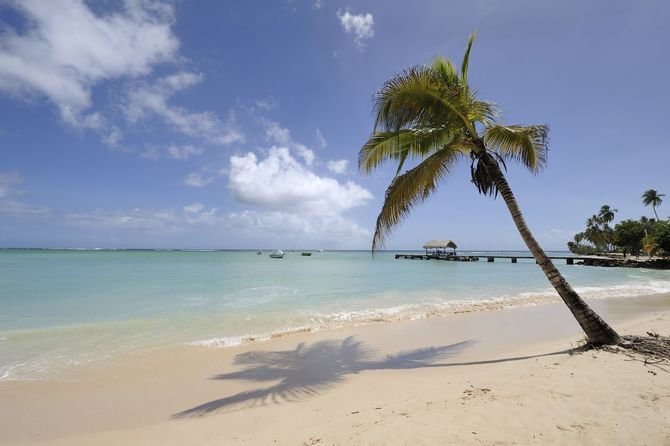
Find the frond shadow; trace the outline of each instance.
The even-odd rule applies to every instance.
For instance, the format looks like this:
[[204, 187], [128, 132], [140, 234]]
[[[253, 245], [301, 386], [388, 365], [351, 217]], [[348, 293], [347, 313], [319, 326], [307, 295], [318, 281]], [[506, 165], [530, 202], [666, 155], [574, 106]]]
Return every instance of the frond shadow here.
[[254, 351], [238, 354], [233, 363], [244, 368], [238, 371], [217, 375], [211, 379], [224, 380], [244, 380], [258, 382], [278, 382], [270, 386], [243, 392], [208, 402], [175, 414], [174, 418], [200, 417], [223, 410], [238, 410], [271, 403], [292, 402], [314, 396], [346, 380], [347, 376], [368, 370], [401, 369], [412, 369], [439, 366], [433, 362], [456, 354], [476, 342], [471, 339], [449, 345], [404, 351], [374, 361], [375, 352], [353, 337], [348, 337], [342, 340], [325, 340], [308, 345], [301, 343], [294, 350], [278, 351]]

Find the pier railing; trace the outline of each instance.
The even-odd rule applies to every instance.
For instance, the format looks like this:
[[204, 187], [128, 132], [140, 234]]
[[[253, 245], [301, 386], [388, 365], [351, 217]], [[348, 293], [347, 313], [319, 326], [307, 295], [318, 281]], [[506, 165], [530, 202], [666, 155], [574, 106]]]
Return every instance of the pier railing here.
[[[518, 259], [529, 259], [534, 260], [534, 257], [530, 255], [465, 255], [443, 254], [395, 254], [395, 259], [429, 260], [459, 261], [463, 262], [476, 261], [480, 261], [480, 259], [486, 259], [487, 262], [493, 262], [497, 259], [507, 259], [511, 260], [511, 263], [517, 263]], [[588, 265], [592, 261], [598, 259], [593, 257], [573, 256], [549, 256], [550, 259], [555, 260], [565, 260], [567, 265], [573, 265], [575, 261], [581, 261]]]

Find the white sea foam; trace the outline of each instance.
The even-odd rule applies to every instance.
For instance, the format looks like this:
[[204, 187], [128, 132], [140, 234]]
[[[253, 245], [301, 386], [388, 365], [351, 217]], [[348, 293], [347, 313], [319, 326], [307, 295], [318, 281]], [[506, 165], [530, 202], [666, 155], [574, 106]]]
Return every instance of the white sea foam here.
[[[262, 341], [293, 334], [319, 331], [351, 326], [365, 325], [402, 320], [415, 320], [461, 313], [507, 309], [556, 302], [561, 302], [560, 298], [552, 287], [544, 290], [492, 297], [483, 299], [468, 299], [448, 300], [434, 296], [420, 304], [405, 304], [386, 307], [343, 311], [330, 313], [308, 312], [302, 315], [308, 324], [287, 327], [272, 332], [215, 338], [193, 342], [189, 345], [221, 348], [238, 346], [245, 343]], [[670, 281], [649, 281], [600, 287], [580, 287], [574, 288], [581, 296], [590, 299], [627, 298], [648, 295], [670, 293]]]

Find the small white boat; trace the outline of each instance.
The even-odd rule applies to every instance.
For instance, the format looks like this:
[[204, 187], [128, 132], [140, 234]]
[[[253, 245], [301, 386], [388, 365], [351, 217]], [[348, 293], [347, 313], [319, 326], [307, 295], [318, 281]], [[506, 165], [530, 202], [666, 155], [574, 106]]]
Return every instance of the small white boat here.
[[284, 256], [284, 252], [281, 250], [276, 250], [269, 254], [270, 259], [271, 258], [283, 258]]

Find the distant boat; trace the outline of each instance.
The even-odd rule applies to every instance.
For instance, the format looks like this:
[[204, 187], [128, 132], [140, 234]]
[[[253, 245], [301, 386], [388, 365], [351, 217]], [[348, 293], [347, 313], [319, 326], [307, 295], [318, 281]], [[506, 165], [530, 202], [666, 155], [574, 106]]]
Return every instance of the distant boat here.
[[322, 253], [325, 251], [323, 249], [319, 249], [318, 252]]
[[271, 258], [283, 258], [284, 256], [284, 252], [281, 250], [276, 250], [269, 254], [270, 259]]
[[302, 251], [301, 256], [310, 256], [313, 254], [310, 252], [303, 252]]
[[262, 253], [263, 252], [259, 250], [257, 253], [257, 255], [261, 255]]

